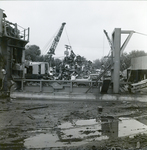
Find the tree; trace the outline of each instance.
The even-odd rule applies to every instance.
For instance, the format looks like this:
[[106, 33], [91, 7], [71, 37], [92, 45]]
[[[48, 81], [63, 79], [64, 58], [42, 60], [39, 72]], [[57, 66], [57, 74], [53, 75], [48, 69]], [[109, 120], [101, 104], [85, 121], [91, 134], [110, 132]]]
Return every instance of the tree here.
[[122, 71], [130, 67], [131, 65], [131, 58], [139, 57], [142, 56], [146, 56], [147, 54], [145, 51], [141, 50], [135, 50], [131, 51], [128, 55], [126, 52], [122, 54], [121, 59], [120, 65], [121, 64], [120, 70]]
[[134, 50], [130, 52], [129, 55], [131, 58], [143, 56], [146, 56], [147, 54], [145, 51], [141, 50]]
[[54, 60], [52, 64], [55, 68], [56, 70], [57, 75], [60, 71], [61, 66], [62, 62], [63, 61], [58, 58], [54, 59]]
[[103, 56], [105, 57], [103, 57], [100, 59], [98, 59], [94, 60], [93, 65], [95, 69], [104, 69], [108, 67], [111, 63], [111, 57]]
[[100, 59], [97, 59], [93, 61], [93, 67], [96, 69], [100, 69], [101, 63]]
[[120, 60], [120, 71], [123, 71], [130, 67], [131, 63], [131, 58], [128, 53], [127, 54], [126, 52], [122, 54]]
[[[120, 70], [122, 71], [130, 67], [131, 65], [131, 58], [143, 56], [146, 56], [147, 54], [145, 51], [141, 50], [134, 50], [129, 53], [125, 52], [121, 55], [120, 62]], [[107, 65], [111, 63], [111, 58], [107, 58], [103, 57], [104, 58], [94, 60], [93, 63], [93, 67], [96, 69], [102, 69], [106, 68]]]
[[40, 46], [34, 45], [28, 45], [26, 46], [25, 55], [25, 59], [28, 60], [35, 61], [39, 61], [40, 57], [41, 51], [39, 47]]
[[55, 66], [59, 66], [62, 62], [63, 61], [58, 58], [55, 58], [54, 61], [53, 65]]

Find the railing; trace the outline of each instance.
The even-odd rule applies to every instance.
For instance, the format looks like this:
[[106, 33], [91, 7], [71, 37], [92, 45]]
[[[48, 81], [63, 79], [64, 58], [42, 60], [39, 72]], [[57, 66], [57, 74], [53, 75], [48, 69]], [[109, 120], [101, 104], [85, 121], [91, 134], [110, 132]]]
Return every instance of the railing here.
[[8, 36], [12, 38], [21, 39], [19, 40], [29, 41], [29, 28], [26, 29], [18, 25], [16, 24], [18, 23], [13, 23], [8, 21], [4, 19], [2, 20], [3, 28], [3, 34], [4, 36]]
[[[43, 92], [43, 88], [46, 87], [52, 87], [54, 91], [55, 90], [62, 89], [61, 87], [67, 87], [69, 88], [69, 92], [73, 92], [73, 88], [81, 87], [84, 88], [90, 88], [88, 87], [98, 88], [98, 85], [95, 85], [95, 81], [91, 81], [89, 80], [82, 82], [84, 81], [81, 81], [77, 80], [79, 81], [73, 80], [75, 81], [67, 80], [52, 80], [36, 79], [16, 79], [13, 81], [21, 81], [21, 90], [23, 91], [26, 86], [29, 87], [30, 85], [30, 87], [34, 86], [35, 87], [39, 87], [39, 92]], [[55, 85], [53, 85], [53, 83], [58, 83]], [[99, 84], [101, 82], [100, 80]]]

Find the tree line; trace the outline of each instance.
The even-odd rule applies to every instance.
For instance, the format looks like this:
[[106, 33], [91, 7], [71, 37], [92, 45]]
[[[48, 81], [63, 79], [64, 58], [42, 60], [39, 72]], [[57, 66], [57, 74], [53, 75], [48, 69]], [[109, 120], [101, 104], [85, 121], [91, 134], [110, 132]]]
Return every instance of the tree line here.
[[[57, 66], [61, 63], [62, 63], [63, 60], [62, 60], [58, 58], [56, 58], [56, 59], [52, 57], [51, 59], [53, 60], [50, 60], [50, 56], [49, 58], [48, 54], [44, 55], [41, 55], [41, 51], [39, 47], [40, 46], [34, 45], [27, 45], [25, 51], [25, 59], [30, 61], [43, 62], [49, 62], [51, 61], [52, 66], [50, 67]], [[130, 67], [131, 65], [131, 58], [142, 56], [146, 56], [147, 54], [144, 50], [133, 50], [129, 53], [125, 52], [121, 55], [120, 65], [121, 63], [120, 70], [122, 71]], [[97, 59], [92, 62], [91, 65], [93, 69], [102, 69], [106, 67], [106, 62], [111, 62], [111, 58], [107, 58], [106, 56], [104, 57], [100, 58], [102, 59]], [[88, 61], [87, 59], [82, 56], [81, 57], [83, 61], [83, 63], [89, 62]]]
[[[133, 58], [143, 56], [147, 56], [147, 53], [145, 51], [141, 50], [132, 50], [132, 51], [128, 53], [126, 52], [125, 52], [121, 55], [120, 62], [120, 70], [123, 71], [127, 69], [131, 66], [131, 58]], [[102, 57], [101, 59], [97, 59], [93, 61], [93, 64], [95, 68], [99, 69], [103, 68], [101, 67], [107, 63], [104, 62], [109, 61], [110, 64], [111, 62], [111, 58]]]

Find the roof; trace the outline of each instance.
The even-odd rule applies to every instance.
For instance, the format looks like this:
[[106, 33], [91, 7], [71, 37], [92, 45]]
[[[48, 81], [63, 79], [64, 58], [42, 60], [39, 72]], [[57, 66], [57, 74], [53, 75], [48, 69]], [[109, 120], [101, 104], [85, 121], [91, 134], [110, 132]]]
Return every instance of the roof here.
[[48, 64], [48, 62], [30, 62], [30, 65], [37, 65], [44, 64]]
[[97, 73], [93, 74], [90, 74], [90, 77], [92, 75], [99, 76], [99, 74]]

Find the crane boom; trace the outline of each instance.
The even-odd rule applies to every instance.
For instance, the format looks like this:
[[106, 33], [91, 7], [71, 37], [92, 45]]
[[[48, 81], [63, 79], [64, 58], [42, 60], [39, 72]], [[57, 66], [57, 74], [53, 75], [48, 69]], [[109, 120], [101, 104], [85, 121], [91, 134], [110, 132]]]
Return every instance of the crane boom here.
[[106, 36], [108, 41], [111, 48], [111, 51], [115, 50], [114, 49], [113, 44], [106, 31], [107, 30], [103, 30]]
[[65, 22], [63, 23], [62, 24], [55, 38], [54, 39], [52, 44], [48, 52], [48, 54], [52, 55], [55, 54], [55, 50], [60, 39], [62, 33], [65, 25], [66, 23]]

